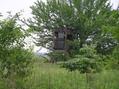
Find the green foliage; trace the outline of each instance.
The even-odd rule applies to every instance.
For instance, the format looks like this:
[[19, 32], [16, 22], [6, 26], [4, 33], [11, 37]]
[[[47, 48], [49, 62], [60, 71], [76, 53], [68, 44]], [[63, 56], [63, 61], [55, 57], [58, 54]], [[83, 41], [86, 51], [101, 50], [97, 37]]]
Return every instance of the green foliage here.
[[105, 55], [109, 55], [113, 53], [113, 51], [118, 44], [119, 40], [118, 38], [119, 36], [118, 32], [119, 34], [119, 10], [118, 9], [116, 10], [112, 10], [108, 20], [107, 19], [108, 24], [107, 25], [103, 25], [102, 28], [103, 32], [101, 37], [100, 38], [100, 39], [97, 43], [97, 49], [98, 53], [104, 54]]
[[5, 20], [0, 22], [0, 45], [1, 43], [0, 48], [0, 49], [4, 48], [3, 49], [12, 47], [15, 43], [18, 44], [24, 43], [20, 40], [22, 40], [23, 34], [20, 30], [20, 27], [16, 25], [16, 20], [14, 19], [7, 19]]
[[[31, 22], [30, 20], [31, 26], [38, 35], [40, 37], [37, 39], [36, 40], [38, 44], [39, 45], [45, 47], [50, 48], [52, 47], [51, 44], [53, 41], [53, 31], [59, 29], [70, 29], [73, 34], [74, 40], [80, 40], [80, 46], [81, 48], [88, 38], [93, 39], [91, 40], [96, 39], [101, 35], [101, 27], [109, 22], [107, 20], [110, 15], [111, 9], [110, 2], [109, 4], [108, 0], [71, 0], [70, 4], [69, 1], [65, 0], [47, 0], [46, 2], [40, 1], [34, 2], [36, 3], [32, 6], [31, 6], [33, 17], [34, 18]], [[49, 47], [48, 46], [47, 44], [49, 44]], [[98, 37], [97, 36], [98, 34]]]
[[119, 68], [119, 61], [112, 57], [108, 57], [108, 59], [106, 59], [104, 68], [107, 70], [117, 70], [118, 72]]
[[116, 41], [117, 40], [110, 36], [104, 36], [106, 37], [103, 37], [100, 39], [101, 40], [97, 42], [97, 46], [96, 47], [97, 53], [104, 55], [109, 55], [113, 53], [113, 51], [117, 45], [119, 43]]
[[27, 51], [29, 50], [25, 50], [21, 48], [13, 48], [13, 49], [5, 51], [4, 53], [8, 54], [3, 58], [5, 59], [1, 59], [0, 64], [0, 74], [1, 72], [2, 77], [6, 78], [10, 76], [11, 74], [15, 74], [15, 76], [23, 77], [27, 76], [25, 75], [29, 73], [29, 68], [28, 67], [29, 63], [31, 63], [32, 54], [29, 52]]
[[97, 72], [101, 70], [100, 61], [100, 57], [97, 55], [95, 50], [94, 49], [94, 48], [87, 46], [83, 47], [85, 48], [81, 48], [79, 53], [81, 54], [79, 55], [78, 55], [73, 59], [63, 64], [63, 68], [64, 67], [70, 70], [71, 71], [78, 70], [82, 73], [88, 73]]
[[112, 61], [112, 68], [114, 69], [118, 69], [119, 71], [119, 44], [116, 48], [115, 46], [115, 50], [114, 50], [112, 55], [111, 55], [113, 60]]
[[79, 53], [80, 45], [80, 44], [79, 40], [67, 40], [66, 43], [67, 47], [68, 45], [68, 50], [67, 50], [70, 57], [73, 57]]
[[115, 50], [113, 52], [113, 57], [118, 60], [119, 60], [119, 44], [116, 48], [115, 46]]
[[17, 20], [16, 16], [11, 17], [11, 16], [7, 18], [2, 20], [1, 22], [0, 20], [0, 78], [2, 78], [5, 83], [6, 87], [9, 89], [20, 89], [21, 86], [21, 89], [23, 89], [23, 85], [22, 83], [24, 78], [28, 75], [30, 70], [29, 68], [30, 68], [29, 64], [31, 63], [32, 55], [30, 51], [26, 50], [22, 47], [24, 47], [24, 38], [25, 36], [23, 31], [21, 30], [20, 25], [17, 24]]
[[[32, 65], [34, 65], [33, 69], [34, 69], [33, 73], [28, 77], [27, 83], [28, 89], [89, 89], [85, 86], [87, 86], [85, 74], [80, 74], [80, 72], [78, 71], [74, 71], [70, 72], [63, 68], [61, 68], [57, 65], [55, 64], [45, 63], [41, 63], [41, 61], [40, 60], [36, 60], [34, 64]], [[99, 73], [91, 73], [92, 78], [89, 82], [90, 86], [91, 89], [118, 89], [119, 85], [118, 82], [119, 84], [119, 79], [118, 74], [119, 76], [119, 71], [111, 70], [113, 71], [103, 71]]]
[[65, 61], [69, 58], [67, 53], [63, 51], [54, 51], [52, 52], [51, 52], [47, 55], [49, 55], [51, 59], [49, 60], [52, 62]]
[[113, 10], [108, 20], [109, 20], [110, 23], [105, 27], [107, 27], [106, 32], [111, 33], [113, 37], [119, 41], [119, 9], [115, 10]]
[[105, 55], [107, 56], [101, 55], [101, 56], [103, 68], [107, 70], [119, 70], [119, 51], [118, 46], [116, 47], [115, 48], [111, 55]]

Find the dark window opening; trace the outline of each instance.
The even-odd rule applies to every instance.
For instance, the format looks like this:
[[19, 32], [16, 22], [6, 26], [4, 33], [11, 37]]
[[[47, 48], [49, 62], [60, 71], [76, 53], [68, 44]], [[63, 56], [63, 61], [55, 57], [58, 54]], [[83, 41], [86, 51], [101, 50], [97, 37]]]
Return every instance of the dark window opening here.
[[70, 34], [68, 35], [67, 36], [67, 40], [73, 40], [73, 36]]

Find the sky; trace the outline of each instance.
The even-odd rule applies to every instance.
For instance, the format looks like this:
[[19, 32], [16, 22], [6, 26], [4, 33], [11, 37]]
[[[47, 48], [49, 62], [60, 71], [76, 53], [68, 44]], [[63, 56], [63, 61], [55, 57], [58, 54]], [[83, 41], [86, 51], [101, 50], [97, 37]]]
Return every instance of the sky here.
[[[24, 14], [27, 18], [28, 17], [32, 14], [29, 13], [31, 13], [31, 9], [29, 8], [32, 4], [33, 6], [33, 3], [37, 0], [0, 0], [0, 12], [4, 15], [6, 15], [6, 12], [11, 11], [13, 13], [19, 12], [20, 10], [24, 10]], [[112, 4], [113, 2], [113, 8], [116, 8], [119, 3], [119, 0], [110, 0], [111, 2]], [[44, 1], [46, 0], [41, 0]]]
[[29, 8], [32, 4], [33, 6], [33, 3], [37, 0], [0, 0], [0, 11], [3, 15], [7, 15], [6, 11], [7, 13], [9, 11], [13, 13], [20, 12], [21, 10], [24, 11], [24, 15], [27, 17], [29, 17], [31, 12], [31, 9]]
[[[31, 9], [29, 7], [34, 4], [35, 1], [36, 3], [36, 0], [0, 0], [0, 14], [1, 12], [3, 16], [7, 16], [7, 13], [5, 12], [9, 12], [9, 11], [14, 14], [15, 13], [22, 11], [20, 10], [24, 11], [23, 14], [24, 17], [27, 18], [31, 16]], [[113, 5], [114, 10], [116, 7], [117, 9], [118, 3], [119, 5], [119, 0], [110, 0]], [[44, 52], [48, 51], [45, 49], [40, 50], [43, 52]], [[39, 48], [37, 47], [35, 47], [34, 50], [35, 51]], [[28, 42], [31, 43], [31, 42], [32, 41]], [[46, 0], [41, 0], [44, 1]]]

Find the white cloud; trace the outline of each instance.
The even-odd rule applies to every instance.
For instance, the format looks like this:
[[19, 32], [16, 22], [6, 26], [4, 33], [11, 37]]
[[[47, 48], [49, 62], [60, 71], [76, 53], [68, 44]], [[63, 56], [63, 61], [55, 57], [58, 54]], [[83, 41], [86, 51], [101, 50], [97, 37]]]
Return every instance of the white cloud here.
[[[30, 15], [31, 11], [31, 9], [29, 8], [32, 4], [33, 6], [33, 3], [37, 0], [0, 0], [0, 12], [4, 14], [8, 11], [11, 11], [13, 13], [19, 12], [20, 10], [24, 10], [24, 14], [26, 17]], [[110, 0], [111, 2], [112, 4], [113, 2], [113, 8], [116, 8], [118, 6], [119, 2], [119, 0]], [[41, 0], [44, 1], [46, 0]]]
[[10, 11], [8, 10], [13, 11], [17, 11], [23, 9], [28, 9], [30, 5], [32, 5], [35, 0], [0, 0], [0, 6], [2, 11]]
[[6, 12], [10, 11], [10, 12], [14, 13], [21, 12], [19, 11], [24, 10], [24, 15], [26, 15], [26, 17], [30, 15], [31, 11], [31, 9], [29, 8], [32, 4], [33, 6], [33, 3], [37, 0], [0, 0], [0, 12], [4, 15], [6, 15]]
[[113, 8], [116, 9], [117, 8], [119, 4], [119, 0], [111, 0], [112, 5], [113, 3]]

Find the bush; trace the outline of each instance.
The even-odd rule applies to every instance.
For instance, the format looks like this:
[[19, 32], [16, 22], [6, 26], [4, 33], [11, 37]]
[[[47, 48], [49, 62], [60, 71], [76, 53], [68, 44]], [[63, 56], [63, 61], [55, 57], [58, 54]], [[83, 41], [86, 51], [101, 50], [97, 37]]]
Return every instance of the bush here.
[[62, 51], [54, 51], [48, 54], [49, 55], [51, 59], [49, 60], [52, 62], [65, 61], [69, 58], [68, 54], [66, 52]]
[[86, 46], [85, 47], [80, 49], [80, 54], [75, 56], [75, 58], [74, 58], [69, 61], [64, 63], [63, 66], [64, 67], [70, 70], [70, 71], [77, 70], [78, 70], [82, 73], [87, 73], [96, 72], [101, 70], [100, 58], [96, 53], [96, 52], [92, 47]]
[[108, 69], [115, 69], [119, 70], [119, 46], [117, 46], [114, 50], [112, 54], [112, 55], [105, 56], [104, 60], [105, 64], [105, 68]]
[[28, 50], [25, 50], [21, 48], [14, 48], [12, 49], [8, 51], [7, 50], [7, 54], [4, 58], [4, 60], [0, 61], [0, 74], [1, 78], [5, 81], [6, 85], [9, 89], [17, 88], [19, 89], [23, 89], [24, 85], [24, 83], [23, 83], [26, 76], [28, 76], [29, 72], [30, 74], [30, 69], [31, 65], [30, 65], [32, 60], [32, 56], [31, 52], [28, 52]]
[[24, 39], [26, 35], [25, 36], [25, 32], [21, 31], [21, 26], [17, 24], [17, 20], [16, 16], [13, 16], [13, 18], [10, 14], [10, 16], [2, 21], [0, 21], [0, 77], [4, 82], [7, 88], [8, 89], [23, 89], [24, 83], [23, 84], [24, 79], [29, 73], [29, 66], [31, 62], [32, 56], [31, 52], [28, 52], [30, 51], [24, 49], [23, 46], [24, 48]]
[[70, 57], [74, 57], [75, 55], [79, 54], [80, 44], [79, 40], [67, 40], [66, 43], [68, 47], [68, 50], [67, 50], [69, 54]]

